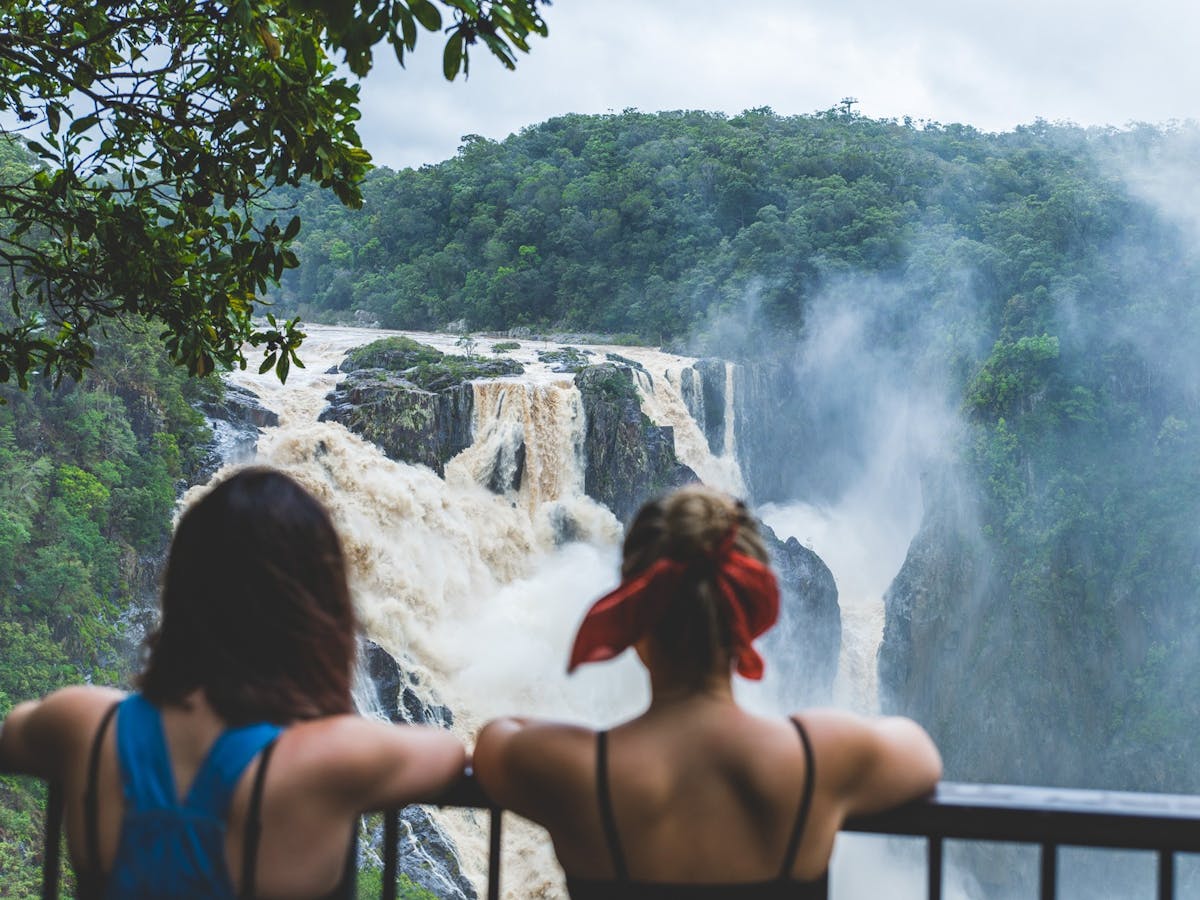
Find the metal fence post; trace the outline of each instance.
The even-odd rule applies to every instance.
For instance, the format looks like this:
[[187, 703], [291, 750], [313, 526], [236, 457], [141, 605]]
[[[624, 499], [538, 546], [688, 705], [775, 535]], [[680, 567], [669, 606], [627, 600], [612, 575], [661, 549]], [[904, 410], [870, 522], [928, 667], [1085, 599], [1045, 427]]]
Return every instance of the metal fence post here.
[[943, 876], [943, 839], [939, 836], [931, 836], [928, 838], [927, 853], [928, 857], [927, 874], [928, 896], [929, 900], [941, 900], [942, 896]]
[[501, 840], [502, 810], [494, 807], [490, 811], [490, 833], [489, 856], [488, 885], [488, 900], [499, 900], [500, 894], [500, 856]]

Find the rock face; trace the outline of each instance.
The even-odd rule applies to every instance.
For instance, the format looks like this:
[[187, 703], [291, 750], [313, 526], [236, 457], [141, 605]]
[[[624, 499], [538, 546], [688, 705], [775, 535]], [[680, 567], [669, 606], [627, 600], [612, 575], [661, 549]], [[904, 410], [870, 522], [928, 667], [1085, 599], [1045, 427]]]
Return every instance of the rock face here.
[[[950, 471], [926, 475], [922, 480], [925, 514], [902, 567], [885, 594], [885, 627], [879, 651], [879, 695], [882, 712], [913, 716], [926, 727], [942, 749], [949, 778], [968, 771], [975, 780], [1011, 781], [1023, 762], [999, 748], [1011, 748], [1011, 731], [1023, 716], [987, 687], [988, 674], [1005, 670], [1000, 660], [1009, 652], [1010, 641], [988, 638], [991, 598], [989, 556], [977, 526], [970, 494]], [[1041, 753], [1041, 741], [1028, 749]]]
[[247, 389], [226, 382], [224, 389], [224, 397], [220, 403], [201, 403], [201, 410], [211, 417], [233, 423], [257, 428], [276, 427], [279, 422], [277, 414], [263, 406], [257, 396]]
[[[477, 892], [462, 872], [455, 844], [423, 807], [412, 805], [402, 809], [398, 853], [400, 872], [414, 884], [448, 900], [476, 900]], [[369, 640], [359, 648], [370, 685], [363, 685], [373, 691], [379, 712], [394, 722], [450, 727], [454, 716], [447, 707], [423, 699], [419, 680], [411, 673], [406, 673], [390, 654]], [[370, 847], [377, 853], [382, 853], [382, 828], [371, 835]]]
[[471, 444], [474, 402], [471, 380], [524, 373], [524, 368], [517, 360], [452, 356], [402, 336], [380, 340], [351, 351], [339, 369], [348, 375], [328, 397], [330, 405], [320, 416], [321, 421], [336, 421], [378, 446], [393, 460], [426, 466], [443, 476], [445, 463]]
[[720, 455], [724, 449], [727, 390], [726, 365], [724, 360], [712, 358], [699, 359], [692, 367], [683, 371], [681, 381], [681, 394], [693, 419], [700, 425], [710, 450], [715, 455]]
[[841, 620], [837, 589], [832, 573], [816, 553], [800, 544], [794, 536], [782, 542], [769, 527], [760, 524], [760, 529], [779, 580], [781, 596], [780, 621], [764, 640], [764, 647], [770, 653], [773, 665], [783, 669], [768, 676], [784, 687], [779, 692], [788, 709], [830, 702], [841, 646]]
[[586, 420], [585, 449], [585, 493], [605, 505], [626, 524], [647, 499], [698, 479], [692, 470], [678, 462], [675, 454], [673, 428], [654, 425], [641, 410], [630, 367], [609, 363], [585, 368], [576, 375], [575, 382], [581, 393]]
[[339, 422], [355, 433], [379, 446], [389, 458], [406, 463], [424, 465], [443, 475], [446, 462], [471, 444], [474, 394], [470, 383], [461, 382], [450, 384], [437, 391], [423, 389], [402, 376], [377, 369], [368, 369], [351, 373], [328, 397], [330, 404], [319, 419]]
[[[779, 363], [766, 362], [739, 366], [734, 377], [735, 439], [744, 480], [751, 500], [756, 504], [792, 497], [793, 471], [802, 460], [803, 443], [792, 418], [778, 415], [778, 410], [792, 407], [801, 389], [792, 370]], [[709, 378], [704, 376], [704, 383], [708, 386]], [[721, 380], [723, 392], [724, 376], [722, 371]], [[715, 387], [705, 387], [710, 391], [715, 391]]]
[[207, 417], [213, 432], [212, 445], [195, 477], [196, 483], [206, 483], [222, 465], [253, 460], [261, 428], [278, 426], [278, 416], [261, 404], [257, 396], [248, 390], [232, 384], [224, 384], [222, 400], [199, 403], [198, 407]]

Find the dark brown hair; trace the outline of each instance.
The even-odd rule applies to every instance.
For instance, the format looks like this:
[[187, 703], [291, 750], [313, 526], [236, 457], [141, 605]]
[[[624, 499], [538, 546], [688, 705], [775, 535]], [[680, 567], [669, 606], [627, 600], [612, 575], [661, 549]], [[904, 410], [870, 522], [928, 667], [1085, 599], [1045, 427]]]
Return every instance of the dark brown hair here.
[[664, 556], [691, 565], [678, 593], [651, 634], [686, 683], [698, 687], [713, 673], [732, 665], [733, 639], [709, 561], [712, 552], [731, 530], [735, 530], [734, 549], [763, 563], [770, 562], [756, 524], [743, 503], [704, 485], [689, 485], [644, 505], [631, 523], [623, 545], [622, 580], [629, 580]]
[[191, 506], [180, 519], [170, 548], [162, 595], [162, 617], [158, 629], [147, 638], [148, 659], [138, 685], [149, 701], [160, 705], [180, 702], [190, 693], [201, 688], [215, 711], [231, 726], [260, 721], [282, 723], [352, 711], [351, 686], [356, 626], [340, 541], [328, 513], [317, 500], [291, 477], [266, 468], [249, 468], [226, 479]]

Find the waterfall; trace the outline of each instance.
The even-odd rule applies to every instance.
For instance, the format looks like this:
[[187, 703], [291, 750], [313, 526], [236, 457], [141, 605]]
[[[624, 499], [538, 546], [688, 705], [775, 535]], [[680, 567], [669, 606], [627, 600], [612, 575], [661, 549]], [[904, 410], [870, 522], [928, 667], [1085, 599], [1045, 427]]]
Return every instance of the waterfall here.
[[730, 460], [737, 460], [735, 419], [736, 414], [735, 401], [735, 376], [736, 366], [730, 362], [725, 362], [725, 406], [723, 452], [723, 457]]
[[[727, 413], [726, 417], [724, 451], [720, 456], [712, 452], [700, 424], [689, 410], [681, 392], [682, 372], [692, 366], [694, 360], [646, 348], [620, 348], [622, 355], [641, 365], [632, 369], [644, 411], [655, 424], [673, 427], [676, 454], [679, 460], [693, 470], [703, 482], [738, 497], [745, 497], [746, 487], [734, 450], [733, 433], [733, 390], [726, 390]], [[727, 366], [727, 384], [732, 388], [732, 366]]]
[[529, 381], [508, 378], [474, 382], [473, 444], [446, 464], [446, 484], [463, 485], [480, 484], [506, 497], [531, 517], [541, 547], [558, 542], [568, 522], [572, 537], [612, 544], [619, 540], [619, 525], [609, 511], [584, 495], [584, 413], [580, 393], [569, 376], [565, 379]]

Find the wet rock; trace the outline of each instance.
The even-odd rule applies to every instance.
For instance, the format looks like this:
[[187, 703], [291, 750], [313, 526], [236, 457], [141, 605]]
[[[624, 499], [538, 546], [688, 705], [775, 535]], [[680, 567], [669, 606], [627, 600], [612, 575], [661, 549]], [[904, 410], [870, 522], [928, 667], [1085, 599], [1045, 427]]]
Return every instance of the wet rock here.
[[554, 350], [539, 350], [537, 354], [539, 361], [549, 366], [554, 373], [569, 373], [573, 374], [578, 372], [589, 364], [589, 358], [587, 353], [576, 348], [570, 347], [565, 347]]
[[[398, 845], [399, 871], [414, 884], [431, 892], [438, 897], [453, 900], [475, 900], [477, 895], [473, 886], [463, 872], [455, 844], [425, 809], [419, 806], [407, 806], [401, 812]], [[409, 673], [385, 650], [371, 641], [363, 640], [360, 649], [363, 665], [380, 712], [393, 722], [435, 726], [447, 728], [453, 723], [453, 715], [449, 708], [424, 697], [419, 680], [414, 673]], [[383, 851], [383, 828], [375, 828], [369, 836], [368, 847], [380, 856]]]
[[524, 473], [526, 460], [526, 443], [522, 440], [513, 447], [505, 444], [498, 449], [489, 473], [485, 480], [485, 485], [492, 493], [502, 496], [519, 491]]
[[219, 398], [202, 401], [196, 406], [206, 416], [213, 435], [202, 461], [190, 480], [196, 483], [206, 483], [223, 465], [249, 463], [255, 458], [261, 429], [278, 426], [278, 415], [264, 406], [253, 392], [236, 385], [225, 384]]
[[842, 628], [837, 586], [829, 568], [819, 556], [792, 537], [782, 540], [767, 526], [760, 524], [760, 529], [779, 580], [781, 599], [781, 610], [778, 625], [764, 638], [764, 646], [771, 655], [773, 665], [783, 670], [769, 674], [781, 687], [779, 693], [786, 706], [792, 709], [830, 702], [840, 654]]
[[806, 441], [798, 430], [798, 416], [778, 414], [781, 409], [792, 410], [802, 390], [792, 369], [779, 363], [764, 362], [738, 366], [734, 378], [735, 442], [748, 495], [755, 505], [796, 496], [793, 490], [798, 470], [804, 469]]
[[608, 507], [620, 521], [627, 523], [646, 500], [682, 485], [699, 480], [692, 470], [678, 461], [675, 454], [673, 428], [655, 425], [642, 411], [629, 367], [606, 364], [588, 367], [576, 375], [575, 382], [581, 393], [586, 420], [585, 435], [585, 493]]
[[254, 393], [237, 385], [225, 384], [223, 399], [215, 402], [206, 401], [199, 404], [201, 411], [211, 418], [228, 422], [237, 425], [252, 426], [259, 429], [278, 426], [279, 421], [277, 414], [265, 407]]
[[712, 357], [699, 360], [681, 373], [680, 392], [689, 412], [704, 433], [710, 452], [720, 456], [724, 451], [726, 420], [726, 362]]
[[[398, 461], [426, 466], [443, 476], [445, 463], [471, 444], [474, 413], [474, 391], [470, 382], [475, 379], [494, 378], [524, 373], [524, 367], [516, 360], [453, 356], [407, 338], [394, 336], [351, 351], [339, 367], [347, 376], [328, 397], [330, 403], [319, 420], [340, 422], [350, 430], [380, 447], [387, 456]], [[518, 485], [523, 458], [517, 468]], [[504, 488], [499, 482], [493, 489]]]
[[406, 463], [424, 465], [443, 476], [445, 463], [470, 445], [473, 421], [474, 393], [471, 384], [462, 382], [434, 391], [421, 388], [399, 375], [376, 369], [355, 372], [343, 380], [329, 396], [330, 404], [320, 415], [320, 421], [337, 421], [355, 433], [379, 446], [389, 458]]

